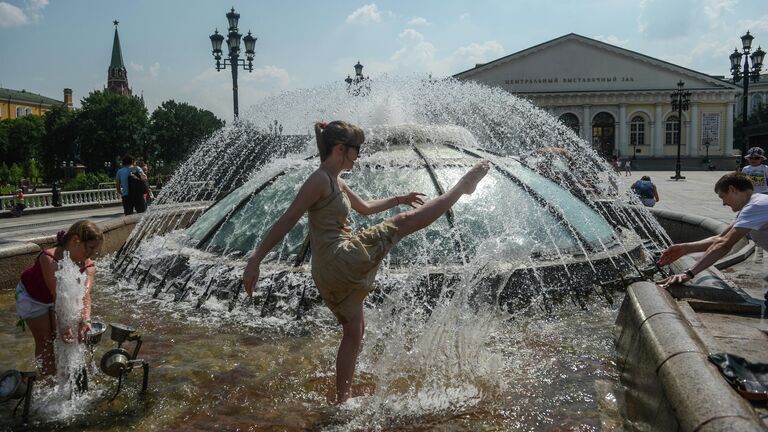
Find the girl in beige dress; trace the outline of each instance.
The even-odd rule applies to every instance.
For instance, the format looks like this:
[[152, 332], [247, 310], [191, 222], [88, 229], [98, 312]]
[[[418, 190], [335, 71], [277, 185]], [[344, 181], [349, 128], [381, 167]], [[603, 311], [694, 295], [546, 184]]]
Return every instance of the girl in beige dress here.
[[[269, 230], [248, 261], [243, 276], [244, 287], [250, 298], [258, 278], [260, 263], [271, 249], [278, 244], [295, 225], [306, 211], [309, 215], [312, 276], [325, 303], [334, 314], [342, 326], [343, 334], [336, 360], [336, 388], [337, 404], [348, 400], [357, 359], [364, 332], [363, 301], [372, 289], [375, 276], [382, 259], [400, 239], [429, 225], [446, 212], [464, 194], [471, 194], [490, 168], [487, 161], [479, 162], [446, 193], [426, 202], [422, 201], [424, 194], [415, 192], [378, 200], [364, 200], [352, 191], [339, 176], [342, 171], [350, 170], [359, 156], [365, 137], [360, 128], [342, 121], [327, 123], [315, 123], [315, 129], [318, 149], [321, 161], [319, 168], [310, 175], [287, 210]], [[375, 214], [403, 204], [410, 205], [411, 209], [353, 235], [348, 224], [349, 209], [353, 209], [363, 215]]]

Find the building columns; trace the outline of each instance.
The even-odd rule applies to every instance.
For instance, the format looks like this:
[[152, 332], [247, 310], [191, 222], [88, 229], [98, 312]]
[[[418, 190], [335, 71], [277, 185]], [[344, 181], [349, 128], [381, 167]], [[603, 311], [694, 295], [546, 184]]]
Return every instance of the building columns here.
[[583, 126], [582, 130], [583, 130], [582, 138], [590, 144], [591, 147], [592, 143], [592, 124], [590, 110], [590, 105], [583, 105]]
[[617, 142], [619, 150], [619, 154], [626, 156], [630, 154], [630, 152], [628, 149], [627, 130], [626, 113], [626, 104], [619, 104], [619, 124], [618, 130], [619, 136]]
[[664, 157], [664, 125], [662, 107], [662, 103], [657, 103], [655, 106], [655, 113], [654, 122], [655, 126], [652, 146], [653, 148], [652, 155], [659, 157]]
[[687, 156], [691, 157], [699, 154], [698, 124], [699, 116], [699, 103], [694, 101], [691, 105], [691, 116], [689, 122]]
[[726, 112], [726, 122], [725, 141], [722, 147], [723, 149], [723, 156], [730, 156], [734, 154], [734, 138], [733, 134], [734, 120], [734, 102], [728, 102]]

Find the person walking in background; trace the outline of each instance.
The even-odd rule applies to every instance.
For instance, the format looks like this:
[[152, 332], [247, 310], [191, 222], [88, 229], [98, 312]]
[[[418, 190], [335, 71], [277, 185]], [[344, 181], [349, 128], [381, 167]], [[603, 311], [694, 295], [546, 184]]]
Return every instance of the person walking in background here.
[[652, 182], [649, 176], [646, 175], [641, 177], [641, 179], [632, 184], [631, 189], [637, 195], [644, 206], [649, 207], [654, 207], [657, 202], [659, 202], [659, 195], [656, 186]]
[[23, 189], [20, 188], [16, 190], [16, 195], [15, 200], [11, 209], [11, 213], [14, 217], [18, 217], [22, 216], [23, 212], [26, 207], [24, 193]]
[[763, 194], [768, 193], [768, 167], [763, 162], [765, 161], [764, 150], [759, 147], [754, 147], [749, 149], [745, 158], [749, 164], [743, 167], [742, 171], [750, 180], [753, 186], [754, 192]]
[[625, 159], [622, 163], [625, 175], [626, 176], [631, 176], [631, 160], [629, 159]]
[[135, 160], [131, 155], [125, 155], [122, 160], [123, 166], [117, 171], [115, 180], [116, 190], [121, 196], [125, 215], [129, 215], [135, 213], [143, 213], [146, 209], [146, 204], [143, 197], [146, 187], [146, 176], [141, 168], [134, 166]]
[[138, 167], [143, 171], [146, 178], [145, 183], [146, 181], [146, 187], [147, 191], [144, 196], [144, 200], [148, 206], [154, 201], [155, 197], [153, 192], [150, 186], [149, 179], [149, 173], [147, 163], [143, 161], [138, 162]]

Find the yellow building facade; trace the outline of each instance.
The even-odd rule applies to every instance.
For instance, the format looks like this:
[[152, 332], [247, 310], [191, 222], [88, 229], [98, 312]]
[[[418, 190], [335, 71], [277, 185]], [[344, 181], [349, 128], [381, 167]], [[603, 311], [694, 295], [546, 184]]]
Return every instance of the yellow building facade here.
[[63, 90], [64, 101], [58, 100], [23, 90], [17, 90], [0, 88], [0, 120], [5, 119], [14, 119], [28, 115], [33, 115], [42, 116], [54, 106], [65, 106], [70, 109], [73, 109], [72, 96], [72, 90], [67, 88]]

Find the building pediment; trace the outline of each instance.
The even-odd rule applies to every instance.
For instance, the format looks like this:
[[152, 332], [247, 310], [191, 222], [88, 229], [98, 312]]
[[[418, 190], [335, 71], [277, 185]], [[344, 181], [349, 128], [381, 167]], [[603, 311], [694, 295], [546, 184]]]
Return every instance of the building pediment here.
[[599, 41], [574, 34], [570, 34], [476, 67], [455, 75], [457, 79], [469, 79], [502, 88], [513, 93], [526, 94], [538, 93], [599, 92], [624, 92], [670, 90], [675, 88], [678, 81], [683, 81], [687, 90], [732, 90], [738, 93], [739, 87], [705, 74]]

